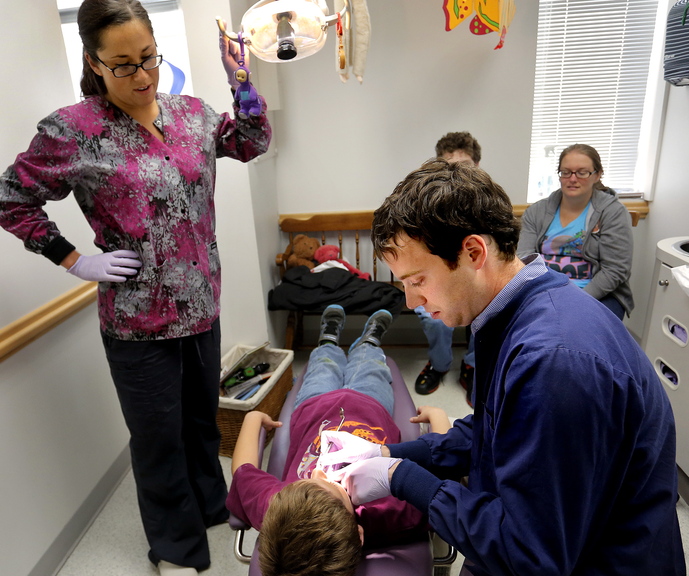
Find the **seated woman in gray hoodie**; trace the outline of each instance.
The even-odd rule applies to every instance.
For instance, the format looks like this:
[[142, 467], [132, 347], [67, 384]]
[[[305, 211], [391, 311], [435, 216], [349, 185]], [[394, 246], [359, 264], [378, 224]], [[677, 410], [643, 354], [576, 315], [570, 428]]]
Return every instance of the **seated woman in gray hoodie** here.
[[532, 253], [540, 253], [549, 267], [565, 274], [576, 284], [605, 305], [620, 319], [631, 313], [634, 304], [629, 282], [633, 254], [631, 218], [627, 209], [617, 198], [615, 191], [601, 184], [603, 169], [599, 154], [593, 147], [583, 144], [575, 144], [563, 149], [557, 166], [562, 187], [546, 198], [530, 206], [524, 213], [517, 252], [520, 258]]

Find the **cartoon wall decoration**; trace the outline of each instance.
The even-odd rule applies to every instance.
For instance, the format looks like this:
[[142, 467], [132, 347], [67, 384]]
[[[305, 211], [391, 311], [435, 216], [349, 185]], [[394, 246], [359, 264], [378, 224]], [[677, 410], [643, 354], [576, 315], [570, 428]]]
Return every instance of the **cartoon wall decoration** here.
[[499, 49], [503, 47], [506, 34], [515, 12], [515, 0], [443, 0], [443, 8], [446, 20], [446, 31], [450, 31], [474, 13], [476, 13], [470, 24], [470, 32], [476, 35], [482, 35], [494, 32], [500, 32], [500, 37], [495, 49]]

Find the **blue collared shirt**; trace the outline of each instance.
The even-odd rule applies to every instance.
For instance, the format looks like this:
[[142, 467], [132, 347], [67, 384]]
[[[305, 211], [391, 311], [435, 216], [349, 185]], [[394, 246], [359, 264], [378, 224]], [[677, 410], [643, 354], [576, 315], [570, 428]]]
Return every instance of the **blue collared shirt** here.
[[496, 296], [480, 314], [475, 318], [471, 324], [472, 335], [474, 334], [488, 322], [492, 318], [498, 315], [524, 286], [528, 282], [546, 273], [548, 268], [544, 260], [540, 254], [534, 253], [523, 258], [522, 261], [525, 265]]

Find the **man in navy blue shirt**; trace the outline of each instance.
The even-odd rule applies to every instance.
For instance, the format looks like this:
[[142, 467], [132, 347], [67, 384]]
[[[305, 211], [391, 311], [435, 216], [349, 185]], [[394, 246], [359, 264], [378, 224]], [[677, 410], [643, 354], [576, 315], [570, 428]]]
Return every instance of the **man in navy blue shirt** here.
[[686, 572], [676, 508], [675, 424], [669, 401], [652, 365], [618, 318], [591, 296], [569, 282], [568, 277], [550, 270], [538, 254], [520, 260], [515, 256], [520, 230], [507, 195], [481, 169], [434, 159], [408, 175], [375, 213], [372, 231], [375, 251], [404, 285], [408, 307], [422, 306], [449, 326], [471, 326], [476, 352], [474, 414], [456, 422], [446, 434], [426, 434], [416, 441], [383, 446], [378, 457], [345, 441], [322, 462], [332, 479], [341, 482], [356, 505], [391, 494], [426, 513], [434, 530], [467, 558], [461, 574], [480, 576], [586, 575], [683, 576]]

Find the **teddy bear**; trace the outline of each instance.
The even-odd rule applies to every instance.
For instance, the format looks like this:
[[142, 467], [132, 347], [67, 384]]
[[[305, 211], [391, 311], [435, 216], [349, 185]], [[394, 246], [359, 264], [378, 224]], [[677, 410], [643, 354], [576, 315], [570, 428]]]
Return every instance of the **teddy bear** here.
[[314, 255], [320, 244], [318, 239], [309, 237], [303, 234], [297, 234], [287, 247], [283, 256], [285, 260], [287, 270], [302, 265], [306, 266], [310, 269], [315, 268]]
[[372, 276], [368, 273], [362, 272], [350, 264], [344, 259], [339, 258], [339, 248], [334, 245], [326, 245], [321, 246], [314, 252], [314, 259], [320, 264], [332, 260], [336, 261], [345, 266], [350, 272], [363, 279], [370, 280]]

